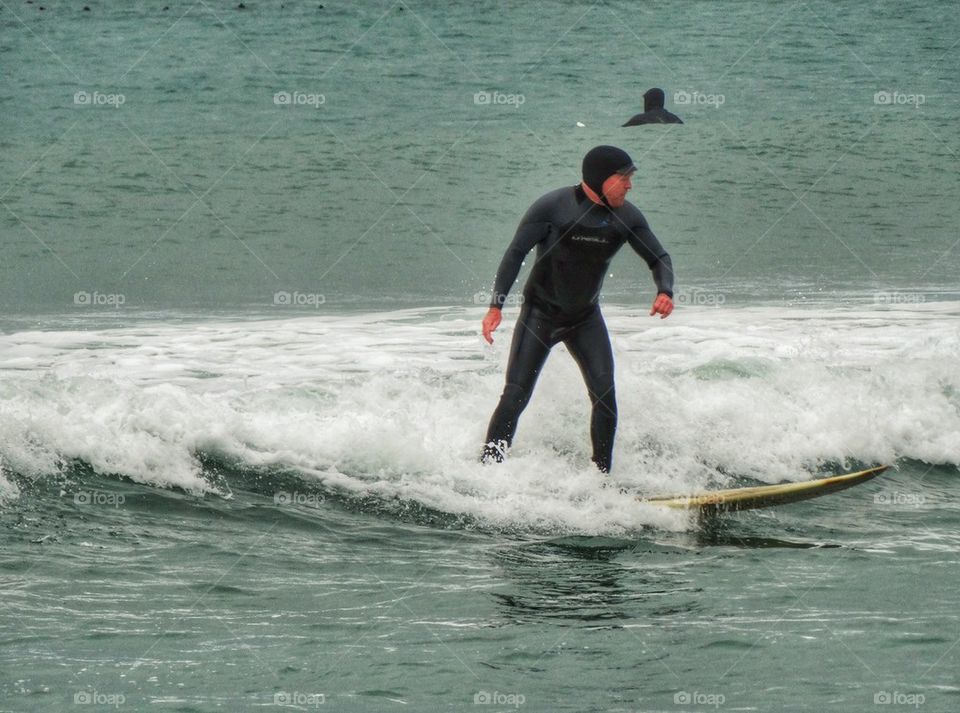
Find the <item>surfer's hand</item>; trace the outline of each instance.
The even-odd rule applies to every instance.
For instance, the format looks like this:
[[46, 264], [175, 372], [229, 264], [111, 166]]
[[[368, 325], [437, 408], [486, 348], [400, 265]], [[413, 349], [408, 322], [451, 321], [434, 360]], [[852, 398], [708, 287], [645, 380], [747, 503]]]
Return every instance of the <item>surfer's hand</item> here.
[[661, 314], [661, 319], [665, 318], [671, 314], [674, 308], [672, 299], [667, 294], [661, 293], [656, 297], [649, 315]]
[[497, 328], [501, 321], [501, 309], [497, 307], [490, 307], [482, 322], [482, 330], [484, 339], [491, 345], [493, 342], [492, 334]]

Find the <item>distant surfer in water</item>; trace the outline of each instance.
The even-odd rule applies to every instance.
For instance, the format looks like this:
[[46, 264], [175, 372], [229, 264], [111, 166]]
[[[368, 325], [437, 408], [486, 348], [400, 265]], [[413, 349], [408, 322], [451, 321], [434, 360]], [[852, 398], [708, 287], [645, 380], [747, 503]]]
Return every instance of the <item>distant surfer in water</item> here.
[[592, 405], [590, 430], [593, 449], [592, 459], [601, 472], [610, 472], [617, 414], [614, 384], [614, 361], [608, 332], [598, 303], [602, 283], [613, 257], [626, 242], [649, 265], [658, 292], [650, 313], [665, 318], [673, 311], [673, 275], [671, 259], [651, 230], [641, 211], [625, 200], [636, 168], [627, 152], [612, 146], [597, 146], [583, 157], [581, 184], [552, 191], [539, 199], [527, 210], [498, 268], [489, 310], [482, 322], [483, 337], [492, 344], [492, 334], [501, 323], [501, 309], [529, 250], [537, 248], [535, 262], [523, 291], [523, 302], [511, 345], [504, 389], [489, 424], [481, 462], [501, 461], [513, 440], [520, 415], [528, 403], [541, 370], [552, 347], [562, 341], [581, 369]]
[[623, 125], [623, 127], [646, 124], [661, 124], [665, 123], [682, 124], [682, 120], [674, 114], [664, 109], [664, 91], [659, 88], [651, 88], [644, 95], [644, 112], [634, 116]]

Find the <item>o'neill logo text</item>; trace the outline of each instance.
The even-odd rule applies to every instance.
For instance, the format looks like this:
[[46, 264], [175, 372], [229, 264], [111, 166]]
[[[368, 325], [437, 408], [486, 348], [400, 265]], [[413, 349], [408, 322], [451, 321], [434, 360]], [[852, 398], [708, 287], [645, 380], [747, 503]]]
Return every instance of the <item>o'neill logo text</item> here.
[[595, 243], [602, 244], [607, 244], [608, 241], [604, 238], [582, 235], [575, 235], [570, 238], [575, 241]]

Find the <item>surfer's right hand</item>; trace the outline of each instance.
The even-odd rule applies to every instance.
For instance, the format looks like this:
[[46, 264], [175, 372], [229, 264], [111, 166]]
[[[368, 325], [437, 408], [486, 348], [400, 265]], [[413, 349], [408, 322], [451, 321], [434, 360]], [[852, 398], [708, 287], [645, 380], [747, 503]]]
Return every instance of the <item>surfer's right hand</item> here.
[[482, 331], [484, 339], [491, 345], [493, 342], [492, 334], [497, 328], [501, 321], [501, 309], [497, 307], [490, 307], [482, 322]]

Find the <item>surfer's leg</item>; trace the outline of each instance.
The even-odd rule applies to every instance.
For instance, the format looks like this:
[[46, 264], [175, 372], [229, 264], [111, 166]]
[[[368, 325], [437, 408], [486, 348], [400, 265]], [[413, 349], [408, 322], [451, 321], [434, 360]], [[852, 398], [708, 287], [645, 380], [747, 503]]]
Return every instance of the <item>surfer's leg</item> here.
[[612, 453], [617, 423], [617, 409], [614, 379], [614, 363], [612, 349], [606, 326], [599, 308], [589, 318], [572, 330], [564, 339], [564, 343], [579, 366], [587, 387], [592, 406], [591, 424], [590, 428], [593, 451], [592, 460], [602, 472], [609, 473], [612, 465]]
[[520, 415], [529, 402], [532, 392], [552, 345], [550, 339], [553, 326], [543, 314], [526, 303], [521, 311], [513, 336], [506, 374], [506, 385], [490, 421], [481, 458], [481, 462], [498, 461], [503, 461], [504, 452], [512, 443]]

